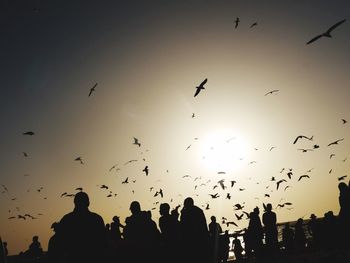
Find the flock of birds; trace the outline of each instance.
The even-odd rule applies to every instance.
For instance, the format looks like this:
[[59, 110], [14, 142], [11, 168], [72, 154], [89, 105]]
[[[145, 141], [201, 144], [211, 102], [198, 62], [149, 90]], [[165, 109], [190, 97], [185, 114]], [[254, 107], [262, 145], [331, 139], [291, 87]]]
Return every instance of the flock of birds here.
[[[200, 188], [210, 189], [211, 193], [207, 193], [209, 199], [203, 206], [205, 210], [210, 210], [210, 199], [224, 198], [230, 201], [232, 197], [232, 191], [238, 183], [236, 180], [227, 180], [227, 178], [221, 178], [215, 182], [213, 178], [208, 180], [199, 176], [192, 180], [194, 192]], [[263, 196], [266, 200], [271, 197], [275, 191], [286, 191], [293, 187], [292, 182], [295, 176], [293, 168], [282, 168], [279, 174], [284, 175], [277, 179], [276, 176], [272, 176], [269, 183], [265, 187], [266, 191]], [[228, 227], [231, 225], [238, 227], [237, 221], [245, 219], [249, 219], [249, 212], [244, 210], [246, 206], [245, 202], [241, 203], [237, 203], [233, 205], [234, 217], [231, 221], [226, 216], [221, 218], [223, 223]], [[27, 213], [23, 213], [17, 205], [14, 209], [7, 210], [11, 214], [8, 218], [9, 220], [16, 219], [22, 220], [35, 219], [44, 214], [40, 213], [33, 215]], [[317, 144], [313, 143], [314, 136], [298, 135], [291, 143], [294, 145], [298, 144], [302, 139], [312, 143], [311, 148], [297, 148], [297, 150], [305, 153], [316, 150], [321, 147]], [[316, 36], [307, 42], [307, 45], [315, 42], [323, 37], [332, 37], [333, 30], [345, 22], [345, 19], [336, 23], [323, 33]], [[162, 188], [157, 189], [153, 186], [148, 189], [154, 198], [161, 198], [156, 200], [153, 204], [152, 210], [156, 209], [156, 205], [160, 203], [160, 200], [166, 196]], [[119, 194], [111, 190], [111, 187], [105, 184], [96, 185], [101, 191], [105, 191], [107, 198], [117, 197]], [[198, 96], [205, 90], [205, 86], [209, 82], [206, 77], [199, 85], [195, 87], [194, 97]], [[275, 208], [280, 209], [285, 208], [289, 210], [293, 210], [293, 203], [281, 199]], [[73, 191], [60, 193], [59, 198], [74, 197], [77, 191], [84, 191], [83, 187], [76, 187]], [[311, 178], [312, 168], [297, 177], [297, 182]], [[130, 179], [126, 177], [120, 181], [121, 185], [132, 184], [136, 184], [136, 179]], [[340, 138], [328, 143], [326, 147], [333, 147], [343, 142], [345, 138]], [[109, 172], [119, 172], [124, 168], [118, 164], [115, 164], [108, 169]], [[131, 143], [132, 145], [141, 149], [142, 145], [138, 138], [133, 137]], [[147, 164], [140, 172], [147, 176], [151, 175], [151, 170]], [[95, 83], [89, 90], [88, 97], [91, 97], [96, 91], [98, 83]], [[82, 156], [78, 156], [72, 160], [82, 165], [86, 165]], [[140, 160], [137, 158], [124, 162], [123, 166], [132, 165]], [[264, 96], [274, 95], [278, 95], [281, 90], [272, 90], [265, 93]], [[8, 194], [10, 193], [6, 185], [2, 184], [2, 194]], [[22, 133], [25, 136], [35, 136], [35, 131], [26, 131]], [[234, 23], [234, 28], [237, 29], [241, 20], [237, 17]], [[182, 176], [182, 180], [191, 180], [192, 176], [188, 174]], [[337, 177], [338, 181], [342, 181], [346, 179], [347, 175]], [[226, 176], [226, 171], [220, 171], [216, 174]], [[246, 191], [246, 188], [237, 187], [238, 192]], [[347, 119], [341, 119], [342, 125], [347, 125]], [[25, 158], [29, 157], [28, 152], [22, 152]], [[41, 187], [35, 190], [39, 193], [45, 188]], [[249, 28], [257, 26], [258, 22], [254, 22]], [[234, 138], [227, 139], [226, 143], [230, 143]], [[331, 159], [336, 155], [333, 153], [328, 157]], [[16, 201], [17, 197], [12, 197], [10, 201]], [[184, 150], [186, 151], [190, 150], [191, 144]], [[249, 161], [249, 165], [256, 163], [256, 161]], [[274, 150], [277, 147], [273, 146], [268, 151]], [[174, 197], [170, 197], [170, 202], [174, 202]], [[332, 173], [333, 169], [329, 169], [329, 174]], [[195, 118], [195, 113], [192, 113], [192, 118]], [[271, 183], [275, 185], [275, 188], [271, 187]], [[346, 162], [347, 158], [341, 161]], [[169, 169], [165, 171], [169, 174]], [[262, 207], [266, 207], [265, 202]], [[177, 210], [181, 205], [177, 205]], [[142, 161], [146, 162], [145, 157]], [[133, 194], [136, 191], [132, 190]], [[180, 198], [183, 195], [179, 194]]]

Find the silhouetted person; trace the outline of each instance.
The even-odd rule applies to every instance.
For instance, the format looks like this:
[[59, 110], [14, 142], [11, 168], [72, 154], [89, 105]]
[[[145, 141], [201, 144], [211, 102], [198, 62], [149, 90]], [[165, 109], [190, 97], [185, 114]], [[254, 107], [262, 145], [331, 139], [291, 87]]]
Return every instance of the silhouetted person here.
[[295, 226], [295, 234], [294, 239], [295, 247], [299, 253], [305, 249], [306, 241], [306, 236], [303, 227], [303, 219], [301, 218], [299, 218]]
[[[6, 263], [7, 261], [7, 257], [6, 253], [7, 247], [7, 243], [5, 242], [2, 242], [1, 236], [0, 238], [0, 263]], [[6, 251], [5, 249], [6, 247]], [[6, 246], [5, 244], [6, 243]]]
[[154, 252], [159, 241], [159, 232], [154, 221], [152, 221], [151, 216], [149, 212], [142, 211], [139, 202], [133, 201], [130, 206], [131, 216], [127, 217], [125, 221], [126, 225], [125, 224], [123, 235], [124, 235], [124, 239], [127, 243], [128, 250], [127, 253], [127, 260], [133, 262], [139, 262], [140, 260], [151, 261], [151, 256]]
[[38, 259], [42, 256], [43, 252], [41, 245], [39, 241], [39, 237], [37, 236], [33, 236], [32, 241], [32, 242], [29, 246], [29, 248], [25, 253], [26, 256], [31, 259]]
[[74, 203], [75, 207], [73, 212], [67, 214], [60, 220], [60, 229], [62, 240], [62, 245], [64, 256], [66, 262], [97, 262], [101, 261], [106, 247], [106, 238], [104, 221], [100, 215], [92, 212], [88, 209], [90, 203], [88, 195], [84, 192], [78, 192], [74, 198]]
[[319, 249], [321, 246], [321, 234], [322, 236], [321, 224], [319, 220], [317, 218], [315, 214], [311, 214], [310, 219], [310, 220], [308, 223], [308, 227], [307, 227], [309, 234], [312, 238], [312, 245], [311, 245], [313, 249]]
[[59, 223], [55, 222], [51, 225], [51, 229], [53, 229], [54, 233], [54, 234], [49, 240], [48, 244], [48, 248], [47, 255], [50, 263], [61, 262], [62, 262], [62, 251], [63, 253], [62, 244], [62, 240], [60, 236]]
[[240, 239], [238, 239], [238, 235], [235, 235], [234, 238], [233, 242], [232, 240], [232, 245], [234, 254], [237, 261], [241, 261], [243, 257], [242, 255], [243, 249]]
[[230, 241], [228, 231], [226, 230], [223, 235], [219, 235], [219, 262], [226, 263], [228, 259], [230, 247]]
[[328, 211], [328, 212], [324, 214], [324, 217], [322, 223], [322, 229], [323, 233], [322, 238], [322, 243], [323, 249], [330, 250], [334, 250], [339, 244], [339, 231], [336, 219], [332, 211]]
[[271, 253], [276, 253], [277, 249], [278, 241], [278, 232], [276, 222], [277, 224], [277, 219], [276, 215], [277, 214], [272, 211], [272, 206], [269, 202], [266, 206], [266, 210], [262, 218], [264, 226], [265, 234], [265, 243], [270, 254]]
[[[162, 258], [165, 260], [169, 260], [172, 262], [179, 262], [179, 252], [181, 241], [181, 234], [180, 223], [178, 220], [176, 215], [172, 215], [169, 213], [170, 207], [168, 203], [161, 203], [159, 212], [161, 216], [159, 219], [159, 225], [161, 233], [161, 243], [163, 250]], [[169, 259], [169, 255], [173, 255], [170, 257]]]
[[263, 241], [262, 243], [263, 236], [263, 230], [261, 222], [259, 215], [259, 209], [257, 206], [250, 214], [250, 219], [248, 229], [248, 240], [251, 248], [254, 252], [255, 256], [260, 259], [262, 256]]
[[209, 248], [209, 236], [205, 216], [203, 212], [199, 207], [195, 206], [192, 198], [189, 197], [184, 200], [184, 206], [181, 212], [181, 220], [180, 220], [182, 232], [184, 249], [184, 258], [183, 262], [199, 263], [208, 262], [209, 254], [208, 252]]
[[283, 245], [285, 249], [286, 252], [289, 253], [294, 250], [294, 232], [290, 227], [289, 223], [286, 223], [282, 231], [282, 239]]
[[215, 216], [211, 216], [211, 223], [209, 223], [209, 230], [210, 244], [213, 262], [217, 262], [219, 257], [219, 237], [222, 232], [222, 229], [219, 223], [216, 222], [216, 218]]
[[120, 242], [122, 238], [122, 234], [121, 233], [120, 228], [124, 228], [124, 225], [121, 224], [118, 216], [114, 216], [112, 219], [113, 221], [110, 225], [110, 238], [115, 242]]
[[3, 242], [3, 246], [5, 258], [6, 256], [7, 258], [8, 254], [7, 242]]

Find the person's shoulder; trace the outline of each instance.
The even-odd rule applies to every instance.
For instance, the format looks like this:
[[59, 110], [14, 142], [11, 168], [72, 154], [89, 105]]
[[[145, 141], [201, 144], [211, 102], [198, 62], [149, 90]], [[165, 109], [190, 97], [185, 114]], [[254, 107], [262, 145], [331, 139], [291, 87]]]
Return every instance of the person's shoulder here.
[[64, 222], [63, 223], [67, 221], [72, 220], [70, 219], [74, 217], [74, 212], [70, 212], [68, 213], [62, 217], [62, 220], [61, 218], [60, 223]]
[[90, 212], [90, 216], [94, 218], [96, 221], [100, 221], [104, 222], [104, 221], [101, 215], [98, 214], [94, 212]]

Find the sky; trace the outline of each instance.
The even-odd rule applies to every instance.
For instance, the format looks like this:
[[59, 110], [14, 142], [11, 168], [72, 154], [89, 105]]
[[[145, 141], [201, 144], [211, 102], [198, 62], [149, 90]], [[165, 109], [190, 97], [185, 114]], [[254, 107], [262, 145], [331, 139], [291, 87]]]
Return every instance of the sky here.
[[[349, 20], [332, 31], [332, 38], [323, 37], [307, 46], [307, 41], [349, 16], [350, 5], [348, 1], [65, 1], [7, 1], [0, 2], [0, 69], [2, 73], [0, 104], [0, 184], [0, 235], [7, 243], [11, 255], [27, 249], [33, 236], [38, 235], [44, 250], [53, 231], [49, 227], [73, 209], [73, 198], [60, 195], [77, 193], [76, 187], [82, 187], [90, 196], [90, 210], [99, 213], [107, 224], [115, 214], [123, 221], [130, 215], [129, 204], [136, 199], [144, 210], [151, 210], [153, 219], [158, 223], [160, 202], [168, 202], [173, 209], [189, 196], [205, 211], [208, 223], [211, 215], [237, 222], [239, 228], [222, 226], [232, 231], [247, 227], [248, 220], [235, 218], [243, 212], [234, 210], [234, 205], [240, 203], [248, 213], [257, 205], [263, 214], [263, 203], [272, 203], [279, 222], [293, 221], [301, 217], [307, 219], [313, 212], [320, 218], [327, 211], [339, 212], [337, 178], [348, 175], [343, 182], [349, 182], [350, 122], [344, 124], [342, 119], [350, 121], [349, 61], [350, 31]], [[196, 87], [205, 79], [204, 89], [194, 98]], [[17, 219], [18, 215], [30, 214], [37, 219]], [[165, 197], [154, 196], [162, 188]], [[326, 146], [339, 139], [344, 139], [336, 145]], [[309, 137], [300, 139], [292, 144], [298, 135]], [[284, 180], [277, 191], [276, 181]], [[292, 203], [280, 209], [277, 204]], [[147, 165], [150, 170], [147, 176], [143, 170]], [[142, 146], [133, 144], [135, 136]], [[34, 136], [22, 135], [33, 130]], [[95, 90], [88, 96], [91, 88], [97, 83]], [[310, 176], [298, 181], [301, 174]], [[235, 29], [235, 21], [238, 16], [240, 21]], [[225, 188], [217, 182], [223, 179]], [[100, 189], [104, 183], [109, 189]], [[75, 161], [80, 156], [84, 162]], [[237, 181], [232, 188], [230, 181]], [[209, 194], [220, 196], [214, 199]], [[286, 174], [291, 171], [292, 179]]]

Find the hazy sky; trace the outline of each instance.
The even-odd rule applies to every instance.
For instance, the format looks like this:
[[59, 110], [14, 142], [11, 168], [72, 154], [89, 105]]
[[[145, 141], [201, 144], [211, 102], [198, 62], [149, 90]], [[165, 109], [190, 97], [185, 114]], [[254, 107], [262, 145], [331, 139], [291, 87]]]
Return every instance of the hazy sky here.
[[[106, 222], [110, 222], [113, 215], [119, 215], [123, 223], [131, 201], [140, 200], [143, 209], [152, 210], [153, 218], [158, 223], [159, 202], [169, 202], [172, 208], [181, 203], [185, 197], [192, 196], [196, 204], [204, 209], [208, 203], [211, 209], [205, 211], [208, 221], [211, 215], [224, 216], [245, 228], [247, 220], [235, 220], [233, 205], [240, 202], [248, 213], [256, 206], [271, 202], [274, 208], [280, 203], [293, 202], [293, 206], [276, 209], [279, 222], [289, 221], [315, 213], [318, 217], [331, 210], [338, 214], [338, 178], [349, 173], [350, 122], [343, 125], [342, 119], [350, 120], [350, 64], [350, 29], [349, 20], [334, 30], [332, 39], [324, 37], [309, 45], [305, 45], [308, 40], [321, 33], [340, 20], [349, 18], [350, 1], [93, 1], [7, 1], [0, 2], [0, 63], [1, 77], [0, 116], [0, 183], [8, 188], [0, 196], [0, 236], [8, 242], [11, 255], [27, 248], [33, 235], [39, 235], [42, 245], [46, 250], [48, 238], [52, 235], [51, 224], [73, 209], [73, 198], [59, 196], [63, 193], [76, 193], [75, 188], [82, 187], [90, 196], [91, 210], [101, 214]], [[36, 220], [7, 219], [27, 213], [36, 216]], [[194, 98], [195, 89], [206, 77], [208, 81], [200, 94]], [[286, 179], [278, 191], [271, 177]], [[313, 136], [313, 141], [302, 139], [292, 144], [297, 135]], [[220, 179], [225, 179], [226, 189], [213, 188]], [[164, 198], [153, 196], [160, 189], [164, 190]], [[321, 147], [305, 153], [297, 149], [312, 149], [315, 144]], [[133, 136], [140, 140], [142, 146], [133, 145]], [[343, 138], [339, 145], [327, 146], [331, 142]], [[241, 20], [236, 30], [233, 23], [238, 16]], [[146, 165], [150, 168], [148, 177], [142, 171]], [[96, 83], [97, 87], [89, 98], [89, 90]], [[101, 184], [109, 185], [109, 190], [99, 189]], [[35, 132], [34, 136], [21, 135], [27, 131]], [[290, 168], [293, 173], [292, 180], [286, 175]], [[280, 91], [264, 97], [271, 89]], [[208, 195], [216, 193], [221, 197], [213, 199]], [[83, 165], [73, 159], [83, 157]], [[297, 179], [307, 173], [311, 178]], [[121, 184], [128, 176], [129, 184]], [[238, 182], [230, 188], [230, 180]], [[128, 160], [138, 160], [124, 166]], [[113, 197], [106, 198], [111, 190]], [[231, 193], [231, 200], [224, 198]]]

